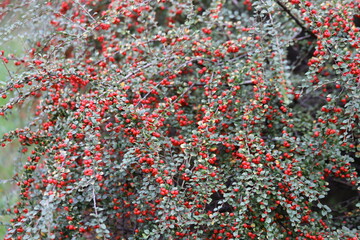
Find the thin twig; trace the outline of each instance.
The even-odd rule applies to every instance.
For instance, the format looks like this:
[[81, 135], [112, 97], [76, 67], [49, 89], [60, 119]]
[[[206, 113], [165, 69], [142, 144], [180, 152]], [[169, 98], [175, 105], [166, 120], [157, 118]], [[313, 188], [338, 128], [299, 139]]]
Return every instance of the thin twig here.
[[149, 63], [143, 66], [141, 66], [135, 71], [130, 73], [120, 80], [119, 83], [121, 83], [127, 80], [128, 80], [128, 78], [140, 72], [145, 68], [147, 68], [151, 66], [152, 64], [153, 63]]
[[237, 7], [239, 7], [239, 2], [236, 0], [232, 0], [233, 4]]
[[[351, 188], [355, 188], [353, 187], [355, 186], [350, 183], [345, 181], [339, 180], [341, 179], [332, 178], [331, 181], [336, 182], [349, 187]], [[360, 195], [360, 192], [358, 192], [358, 195]]]
[[80, 4], [78, 0], [74, 1], [79, 5], [88, 16], [95, 22], [97, 22], [97, 21], [90, 13], [81, 3]]
[[[135, 105], [135, 108], [144, 100], [150, 95], [152, 91], [148, 91], [148, 92], [145, 96], [140, 99], [142, 100], [138, 100], [140, 101]], [[156, 87], [160, 86], [161, 82], [162, 81], [158, 82], [156, 86], [155, 85], [153, 89], [158, 88]]]
[[292, 40], [296, 41], [300, 41], [304, 39], [310, 38], [311, 36], [310, 35], [306, 35], [301, 37], [296, 38], [296, 37]]
[[53, 13], [55, 14], [59, 14], [59, 15], [67, 20], [73, 24], [77, 25], [79, 28], [85, 32], [87, 30], [85, 29], [78, 23], [74, 21], [68, 17], [64, 14], [63, 14], [56, 12], [54, 11], [56, 10], [52, 10]]
[[3, 62], [3, 64], [7, 71], [11, 79], [13, 79], [12, 75], [6, 64], [4, 60], [2, 60]]
[[184, 91], [174, 102], [174, 103], [181, 99], [182, 97], [183, 96], [194, 87], [195, 83], [192, 83], [190, 87], [189, 85], [189, 88]]
[[308, 33], [313, 37], [316, 39], [317, 37], [313, 32], [304, 26], [302, 22], [300, 22], [300, 20], [291, 13], [291, 12], [281, 1], [277, 0], [275, 2], [291, 17], [302, 30]]
[[217, 64], [217, 66], [222, 66], [222, 65], [230, 63], [245, 57], [248, 56], [248, 52], [246, 52], [244, 53], [239, 55], [233, 58], [226, 61], [222, 61]]
[[96, 203], [95, 189], [93, 184], [93, 194], [92, 192], [93, 196], [93, 201], [95, 214], [98, 218], [97, 206]]

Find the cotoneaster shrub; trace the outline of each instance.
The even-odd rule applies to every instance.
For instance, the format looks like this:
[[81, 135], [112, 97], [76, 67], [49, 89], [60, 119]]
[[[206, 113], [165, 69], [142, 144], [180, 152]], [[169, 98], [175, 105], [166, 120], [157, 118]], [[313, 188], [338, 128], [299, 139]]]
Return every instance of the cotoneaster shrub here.
[[[154, 1], [134, 0], [119, 1], [89, 0], [61, 1], [24, 1], [22, 8], [28, 19], [21, 22], [35, 29], [27, 32], [32, 50], [23, 58], [0, 52], [3, 63], [18, 65], [22, 72], [13, 76], [1, 89], [2, 98], [12, 98], [1, 109], [0, 114], [6, 117], [13, 107], [30, 105], [32, 120], [27, 127], [10, 132], [3, 137], [2, 146], [12, 141], [19, 141], [27, 158], [23, 171], [15, 176], [20, 192], [20, 201], [9, 211], [14, 217], [5, 239], [358, 239], [359, 211], [352, 207], [335, 216], [325, 201], [331, 181], [340, 182], [356, 192], [359, 183], [356, 168], [359, 164], [359, 125], [360, 67], [358, 14], [360, 1], [340, 0], [309, 1], [295, 0], [254, 1], [166, 0]], [[7, 1], [1, 18], [6, 19], [8, 10], [16, 9], [17, 2]]]

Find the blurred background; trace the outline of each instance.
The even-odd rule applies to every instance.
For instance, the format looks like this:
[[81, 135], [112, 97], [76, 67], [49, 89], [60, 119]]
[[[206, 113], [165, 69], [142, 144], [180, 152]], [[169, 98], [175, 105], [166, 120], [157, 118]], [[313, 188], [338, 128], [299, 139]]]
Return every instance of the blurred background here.
[[[16, 172], [22, 168], [22, 161], [26, 156], [18, 152], [18, 144], [15, 142], [9, 144], [5, 147], [0, 147], [0, 239], [4, 238], [9, 221], [13, 216], [6, 210], [9, 209], [17, 202], [17, 193], [18, 189], [13, 178]], [[10, 12], [8, 8], [11, 1], [5, 0], [0, 2], [0, 51], [4, 50], [4, 56], [9, 57], [9, 54], [13, 54], [17, 57], [22, 57], [29, 49], [25, 35], [25, 26], [18, 23], [21, 19], [21, 11]], [[20, 128], [25, 125], [27, 113], [27, 111], [15, 108], [12, 114], [7, 114], [6, 117], [0, 117], [0, 136], [2, 137], [4, 133]], [[22, 70], [17, 67], [16, 68], [11, 60], [5, 67], [4, 61], [0, 60], [0, 88], [4, 87], [4, 84], [17, 72]], [[5, 100], [0, 95], [0, 106], [1, 106], [7, 103], [12, 96], [8, 96]], [[12, 1], [12, 4], [18, 4], [18, 1]]]
[[[15, 171], [20, 165], [20, 161], [16, 161], [22, 156], [17, 152], [17, 143], [12, 143], [7, 146], [0, 148], [0, 212], [1, 210], [0, 219], [0, 239], [5, 235], [6, 226], [2, 225], [10, 221], [11, 216], [7, 214], [6, 210], [13, 204], [16, 203], [16, 195], [17, 188], [13, 181], [11, 181], [15, 173]], [[0, 117], [0, 135], [3, 136], [3, 134], [24, 125], [24, 118], [19, 116], [19, 110], [15, 110], [14, 113], [5, 117]], [[21, 48], [21, 42], [15, 40], [11, 41], [6, 44], [0, 44], [0, 50], [4, 50], [6, 52], [15, 51], [19, 52], [23, 51]], [[1, 85], [5, 82], [9, 80], [9, 71], [14, 71], [14, 69], [9, 66], [5, 67], [3, 62], [1, 60], [0, 67], [0, 79]], [[9, 95], [6, 99], [0, 98], [0, 106], [6, 104], [10, 96]], [[20, 116], [25, 114], [23, 112]]]

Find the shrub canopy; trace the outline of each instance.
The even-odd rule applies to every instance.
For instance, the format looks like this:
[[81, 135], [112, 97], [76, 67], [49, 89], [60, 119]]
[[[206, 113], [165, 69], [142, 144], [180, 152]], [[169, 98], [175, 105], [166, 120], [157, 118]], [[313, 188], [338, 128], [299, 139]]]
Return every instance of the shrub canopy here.
[[[226, 1], [222, 0], [160, 0], [156, 1], [134, 0], [119, 1], [83, 0], [58, 1], [23, 1], [21, 23], [32, 29], [26, 32], [31, 48], [25, 58], [0, 52], [3, 63], [19, 65], [20, 73], [8, 75], [11, 79], [1, 89], [2, 98], [10, 98], [7, 104], [1, 107], [0, 114], [6, 117], [13, 107], [30, 108], [31, 120], [27, 127], [10, 132], [3, 137], [2, 145], [18, 140], [27, 159], [22, 170], [15, 178], [20, 188], [20, 200], [10, 212], [14, 216], [5, 239], [357, 239], [359, 212], [356, 208], [359, 158], [356, 152], [359, 136], [360, 57], [359, 50], [358, 1], [344, 0], [309, 1], [297, 0]], [[340, 183], [355, 195], [345, 209], [332, 209], [326, 200], [333, 182]], [[4, 3], [2, 19], [15, 19], [9, 10], [19, 9], [9, 1]], [[9, 21], [2, 34], [8, 38], [13, 37], [17, 22]]]

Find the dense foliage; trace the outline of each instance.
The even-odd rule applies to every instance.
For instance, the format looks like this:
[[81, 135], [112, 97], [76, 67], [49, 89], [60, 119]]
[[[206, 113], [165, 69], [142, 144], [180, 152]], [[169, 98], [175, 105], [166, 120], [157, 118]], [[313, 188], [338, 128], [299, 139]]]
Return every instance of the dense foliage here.
[[[25, 58], [1, 52], [2, 62], [19, 66], [19, 74], [9, 73], [9, 82], [1, 87], [1, 96], [10, 100], [0, 110], [1, 116], [6, 117], [13, 107], [31, 107], [31, 121], [27, 127], [10, 132], [3, 137], [2, 146], [15, 140], [21, 143], [21, 150], [27, 157], [23, 170], [14, 177], [20, 189], [20, 200], [9, 212], [13, 217], [6, 239], [358, 239], [359, 210], [355, 206], [359, 198], [358, 186], [359, 148], [360, 68], [358, 12], [360, 4], [357, 0], [332, 0], [314, 1], [292, 0], [157, 0], [65, 0], [61, 1], [24, 1], [18, 3], [6, 0], [2, 6], [1, 20], [9, 22], [2, 34], [9, 39], [18, 25], [29, 26], [27, 43], [32, 46]], [[335, 183], [346, 189], [344, 205], [332, 204], [327, 200]], [[11, 12], [24, 11], [20, 19]]]

